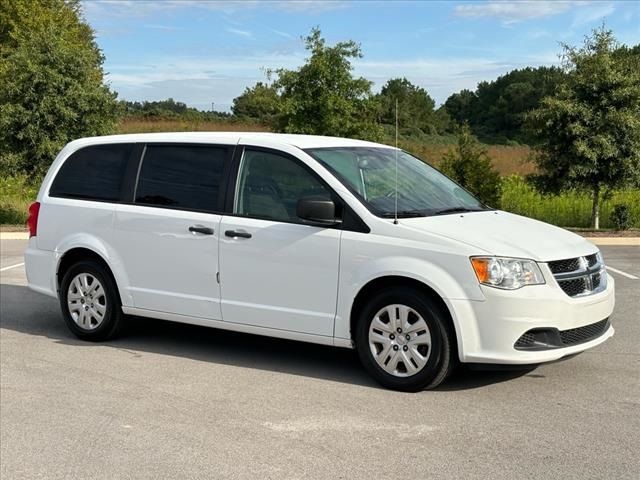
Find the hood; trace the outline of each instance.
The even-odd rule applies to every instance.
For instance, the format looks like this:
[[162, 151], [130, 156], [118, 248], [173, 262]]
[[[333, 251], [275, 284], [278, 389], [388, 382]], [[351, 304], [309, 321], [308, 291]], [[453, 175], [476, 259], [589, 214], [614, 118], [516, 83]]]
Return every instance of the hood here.
[[592, 254], [597, 251], [596, 247], [582, 237], [563, 229], [536, 220], [502, 211], [482, 211], [418, 218], [400, 219], [401, 225], [412, 230], [449, 238], [478, 248], [491, 255], [527, 258], [543, 262]]

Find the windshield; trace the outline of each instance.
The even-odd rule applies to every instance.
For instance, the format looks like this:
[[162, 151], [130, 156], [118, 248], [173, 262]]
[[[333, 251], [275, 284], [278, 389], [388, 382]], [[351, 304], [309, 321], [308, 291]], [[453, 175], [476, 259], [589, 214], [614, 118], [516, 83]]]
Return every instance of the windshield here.
[[[394, 217], [396, 199], [396, 150], [387, 148], [352, 147], [310, 149], [305, 151], [326, 167], [372, 211], [379, 216]], [[479, 200], [447, 177], [418, 158], [398, 150], [397, 161], [397, 208], [399, 217], [421, 216], [483, 210], [488, 209]]]

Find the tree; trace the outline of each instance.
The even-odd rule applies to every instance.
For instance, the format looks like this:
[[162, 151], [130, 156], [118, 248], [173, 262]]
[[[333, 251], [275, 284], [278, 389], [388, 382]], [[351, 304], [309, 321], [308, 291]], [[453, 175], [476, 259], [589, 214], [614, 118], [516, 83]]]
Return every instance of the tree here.
[[280, 69], [269, 71], [269, 75], [275, 77], [274, 86], [280, 94], [281, 106], [276, 125], [277, 130], [283, 132], [375, 139], [380, 136], [381, 130], [375, 119], [376, 104], [371, 95], [371, 82], [361, 77], [354, 78], [352, 74], [353, 68], [350, 59], [362, 57], [359, 45], [352, 41], [339, 42], [333, 46], [327, 46], [318, 28], [314, 28], [304, 40], [310, 55], [303, 66], [296, 70]]
[[441, 135], [447, 133], [454, 133], [457, 129], [457, 125], [450, 116], [447, 111], [444, 105], [442, 105], [434, 112], [433, 121], [433, 125], [437, 133]]
[[80, 0], [14, 0], [0, 2], [0, 159], [5, 170], [9, 159], [14, 161], [15, 168], [30, 173], [43, 173], [64, 144], [74, 138], [108, 133], [114, 128], [117, 111], [115, 96], [103, 82], [103, 57], [95, 42], [93, 32], [81, 16]]
[[471, 121], [473, 117], [473, 109], [477, 99], [475, 93], [467, 89], [464, 89], [459, 92], [453, 94], [445, 101], [444, 106], [450, 117], [460, 125]]
[[567, 74], [567, 80], [555, 95], [544, 99], [540, 107], [530, 114], [529, 123], [537, 140], [535, 160], [540, 173], [535, 178], [537, 184], [543, 191], [556, 192], [571, 188], [590, 191], [592, 198], [591, 226], [595, 229], [599, 228], [600, 201], [605, 193], [617, 188], [640, 186], [640, 56], [629, 51], [623, 54], [616, 52], [618, 45], [612, 33], [602, 27], [586, 37], [581, 47], [563, 46], [563, 66]]
[[431, 133], [435, 130], [434, 119], [434, 110], [435, 102], [428, 94], [426, 90], [411, 83], [405, 78], [397, 78], [388, 80], [382, 88], [378, 98], [381, 110], [381, 122], [390, 125], [395, 125], [396, 105], [396, 99], [398, 103], [398, 121], [400, 128], [417, 128], [427, 133]]
[[258, 82], [253, 88], [246, 88], [244, 92], [233, 100], [232, 113], [237, 116], [247, 117], [269, 124], [273, 123], [280, 109], [280, 97], [276, 89], [271, 85]]
[[459, 134], [457, 147], [450, 150], [444, 155], [440, 168], [443, 172], [475, 195], [484, 203], [497, 208], [500, 203], [501, 180], [499, 174], [494, 168], [486, 150], [472, 133], [468, 125], [464, 123]]
[[464, 90], [449, 97], [444, 104], [450, 116], [460, 125], [467, 120], [473, 133], [485, 141], [504, 143], [511, 141], [527, 143], [530, 139], [523, 125], [527, 113], [538, 107], [543, 97], [553, 94], [559, 83], [563, 82], [564, 72], [556, 67], [542, 67], [513, 70], [493, 81], [484, 81], [479, 83], [475, 92]]

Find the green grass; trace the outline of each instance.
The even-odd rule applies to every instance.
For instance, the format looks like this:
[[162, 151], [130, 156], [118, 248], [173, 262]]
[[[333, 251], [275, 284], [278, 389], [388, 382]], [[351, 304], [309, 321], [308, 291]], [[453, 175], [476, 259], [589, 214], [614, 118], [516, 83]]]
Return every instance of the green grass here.
[[12, 177], [0, 177], [0, 224], [7, 225], [25, 224], [27, 218], [29, 205], [35, 200], [38, 191], [39, 185], [33, 185], [26, 176], [16, 176]]
[[[521, 177], [515, 176], [503, 177], [502, 209], [563, 227], [571, 227], [586, 228], [590, 226], [591, 208], [591, 198], [586, 194], [575, 192], [568, 192], [557, 196], [549, 195], [541, 195]], [[610, 217], [613, 206], [619, 203], [629, 206], [631, 213], [631, 228], [640, 228], [640, 189], [629, 189], [615, 192], [611, 198], [602, 202], [600, 214], [600, 228], [613, 228]]]

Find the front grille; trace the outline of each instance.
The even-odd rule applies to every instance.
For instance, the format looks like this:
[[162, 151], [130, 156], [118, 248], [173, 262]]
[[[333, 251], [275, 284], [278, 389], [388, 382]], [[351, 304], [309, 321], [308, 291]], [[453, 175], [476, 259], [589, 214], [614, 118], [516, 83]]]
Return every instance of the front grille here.
[[526, 332], [516, 341], [515, 345], [514, 345], [516, 349], [521, 348], [526, 348], [531, 346], [535, 343], [536, 339], [535, 333], [531, 332]]
[[567, 330], [560, 331], [560, 338], [564, 346], [574, 345], [587, 342], [605, 333], [609, 326], [609, 320], [606, 319], [599, 322], [585, 326]]
[[574, 258], [570, 259], [549, 262], [549, 267], [554, 274], [559, 273], [563, 273], [572, 272], [580, 269], [580, 265], [579, 258]]
[[585, 293], [586, 291], [588, 294], [588, 287], [587, 282], [585, 278], [578, 278], [562, 281], [560, 283], [561, 288], [570, 296], [577, 296]]
[[589, 295], [602, 291], [606, 288], [606, 276], [602, 274], [604, 271], [604, 264], [600, 263], [597, 253], [586, 256], [548, 262], [549, 267], [559, 285], [566, 294], [571, 297], [575, 297]]
[[608, 318], [601, 321], [585, 326], [562, 331], [555, 328], [538, 328], [527, 331], [515, 342], [514, 348], [518, 350], [528, 350], [539, 351], [572, 346], [588, 342], [597, 338], [604, 334], [610, 326]]

